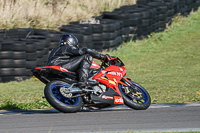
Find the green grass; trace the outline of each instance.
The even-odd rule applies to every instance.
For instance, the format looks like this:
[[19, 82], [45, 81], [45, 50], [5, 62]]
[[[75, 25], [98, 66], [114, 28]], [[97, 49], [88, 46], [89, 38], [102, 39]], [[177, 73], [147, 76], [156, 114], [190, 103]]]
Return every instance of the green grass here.
[[32, 78], [22, 82], [15, 82], [15, 81], [7, 83], [0, 83], [1, 92], [0, 95], [0, 109], [25, 109], [23, 110], [36, 109], [47, 108], [51, 106], [46, 102], [46, 100], [42, 98], [44, 95], [43, 90], [45, 86], [44, 84], [40, 82], [35, 78]]
[[200, 102], [200, 31], [199, 33], [200, 25], [200, 10], [187, 18], [176, 18], [172, 26], [162, 33], [152, 34], [147, 39], [139, 41], [134, 42], [130, 42], [122, 46], [116, 51], [109, 53], [113, 55], [120, 57], [125, 63], [128, 70], [127, 75], [135, 81], [142, 85], [149, 91], [152, 98], [152, 103], [173, 102]]
[[[153, 33], [147, 38], [143, 40], [134, 41], [124, 44], [116, 50], [118, 51], [108, 52], [110, 55], [117, 56], [123, 60], [125, 64], [128, 71], [126, 76], [129, 77], [134, 81], [140, 84], [148, 90], [150, 94], [152, 99], [152, 103], [172, 103], [195, 102], [200, 102], [200, 31], [199, 33], [200, 25], [200, 10], [196, 11], [198, 12], [192, 13], [188, 18], [183, 18], [177, 17], [173, 23], [165, 32], [161, 33]], [[34, 78], [21, 82], [0, 83], [1, 92], [0, 95], [0, 109], [28, 109], [49, 108], [50, 106], [45, 99], [42, 99], [43, 94], [44, 84]]]

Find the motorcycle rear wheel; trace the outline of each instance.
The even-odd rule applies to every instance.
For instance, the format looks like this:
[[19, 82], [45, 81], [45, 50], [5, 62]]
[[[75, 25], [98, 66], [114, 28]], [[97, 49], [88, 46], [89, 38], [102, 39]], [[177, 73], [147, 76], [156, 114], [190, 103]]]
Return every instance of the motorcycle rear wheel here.
[[49, 104], [59, 111], [65, 113], [73, 113], [79, 111], [83, 104], [83, 100], [82, 97], [68, 98], [64, 97], [62, 94], [61, 95], [60, 88], [64, 86], [68, 86], [70, 85], [65, 82], [56, 80], [54, 81], [52, 81], [47, 84], [44, 90], [44, 93], [45, 97]]
[[126, 89], [127, 86], [120, 84], [119, 85], [119, 89], [121, 93], [124, 100], [125, 105], [127, 105], [127, 106], [136, 110], [145, 110], [150, 106], [151, 102], [151, 98], [149, 94], [146, 90], [145, 88], [140, 85], [136, 83], [131, 81], [132, 84], [129, 84], [132, 86], [130, 86], [127, 88]]

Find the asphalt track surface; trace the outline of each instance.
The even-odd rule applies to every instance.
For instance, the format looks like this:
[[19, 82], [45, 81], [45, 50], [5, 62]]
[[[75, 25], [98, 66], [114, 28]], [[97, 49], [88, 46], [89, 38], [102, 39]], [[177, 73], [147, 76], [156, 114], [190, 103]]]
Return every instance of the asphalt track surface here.
[[82, 111], [75, 113], [61, 113], [54, 109], [40, 110], [24, 111], [18, 110], [10, 111], [4, 110], [0, 110], [0, 133], [63, 133], [81, 133], [83, 132], [88, 133], [92, 132], [94, 133], [98, 132], [103, 133], [118, 133], [131, 131], [136, 132], [174, 132], [178, 131], [180, 132], [191, 131], [195, 131], [200, 132], [200, 104], [156, 104], [151, 105], [149, 109], [141, 111], [135, 110], [130, 109], [125, 106], [120, 106], [97, 111]]

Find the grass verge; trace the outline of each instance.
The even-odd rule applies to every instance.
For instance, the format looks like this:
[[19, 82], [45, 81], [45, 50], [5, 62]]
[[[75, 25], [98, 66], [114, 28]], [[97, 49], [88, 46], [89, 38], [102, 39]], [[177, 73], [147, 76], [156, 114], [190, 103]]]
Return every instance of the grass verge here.
[[[196, 12], [191, 14], [189, 17], [186, 18], [176, 17], [172, 25], [163, 33], [153, 33], [147, 38], [143, 40], [134, 41], [124, 44], [116, 50], [118, 51], [108, 52], [110, 55], [117, 56], [123, 60], [125, 64], [128, 71], [127, 76], [131, 78], [146, 88], [149, 92], [152, 98], [152, 103], [172, 103], [195, 102], [199, 102], [200, 100], [200, 33], [198, 29], [200, 29], [200, 9]], [[45, 99], [42, 99], [43, 93], [44, 84], [37, 80], [33, 78], [27, 80], [22, 82], [18, 82], [0, 83], [1, 92], [0, 95], [0, 109], [30, 109], [49, 108], [50, 106]]]
[[175, 103], [188, 102], [200, 102], [200, 37], [200, 33], [198, 29], [200, 29], [200, 11], [193, 13], [187, 18], [183, 18], [177, 17], [174, 22], [165, 32], [159, 33], [153, 33], [147, 38], [143, 40], [134, 42], [130, 42], [123, 45], [115, 51], [111, 52], [110, 54], [120, 57], [125, 63], [128, 70], [127, 75], [135, 81], [140, 83], [142, 85], [149, 91], [152, 98], [152, 102], [155, 103], [171, 102]]

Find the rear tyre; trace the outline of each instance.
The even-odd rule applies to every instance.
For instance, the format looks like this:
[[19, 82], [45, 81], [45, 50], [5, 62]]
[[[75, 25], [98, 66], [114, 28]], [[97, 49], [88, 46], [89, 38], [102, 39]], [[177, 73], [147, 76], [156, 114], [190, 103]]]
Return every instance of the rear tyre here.
[[151, 100], [150, 96], [147, 91], [143, 87], [138, 84], [134, 82], [131, 82], [130, 86], [125, 86], [121, 84], [119, 84], [119, 89], [121, 93], [124, 100], [125, 105], [127, 105], [127, 106], [136, 110], [143, 110], [147, 109], [150, 105], [151, 104]]
[[60, 89], [60, 88], [64, 86], [68, 86], [70, 85], [65, 82], [59, 81], [53, 81], [49, 82], [46, 86], [44, 90], [44, 94], [46, 98], [50, 105], [54, 107], [56, 109], [61, 112], [68, 113], [73, 113], [79, 111], [83, 104], [83, 102], [82, 97], [68, 98], [65, 97], [61, 94]]

